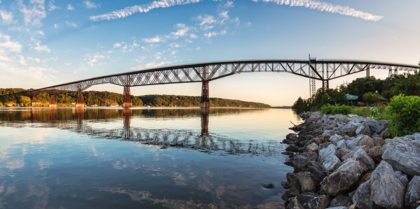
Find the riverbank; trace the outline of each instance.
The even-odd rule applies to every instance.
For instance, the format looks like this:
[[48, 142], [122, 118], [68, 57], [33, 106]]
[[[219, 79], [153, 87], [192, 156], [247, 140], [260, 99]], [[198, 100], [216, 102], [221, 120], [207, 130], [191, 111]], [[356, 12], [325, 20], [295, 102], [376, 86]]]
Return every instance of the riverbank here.
[[387, 131], [388, 121], [379, 121], [354, 115], [326, 115], [318, 113], [302, 114], [303, 123], [290, 129], [300, 132], [288, 134], [283, 142], [289, 145], [283, 153], [290, 156], [284, 163], [293, 167], [295, 172], [286, 174], [287, 181], [281, 182], [284, 188], [289, 189], [280, 196], [286, 201], [286, 207], [295, 209], [330, 208], [342, 209], [349, 208], [359, 208], [363, 209], [376, 208], [401, 208], [420, 209], [420, 133], [402, 137], [388, 138]]

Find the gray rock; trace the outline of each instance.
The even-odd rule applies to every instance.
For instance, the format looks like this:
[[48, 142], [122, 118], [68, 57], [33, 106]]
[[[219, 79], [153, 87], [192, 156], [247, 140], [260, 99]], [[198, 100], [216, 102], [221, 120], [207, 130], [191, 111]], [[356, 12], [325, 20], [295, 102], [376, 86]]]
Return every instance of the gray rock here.
[[399, 179], [406, 189], [408, 187], [409, 181], [407, 177], [408, 176], [404, 174], [400, 171], [395, 171], [394, 174], [397, 179]]
[[367, 166], [369, 170], [371, 170], [375, 169], [375, 163], [371, 157], [369, 157], [369, 156], [363, 149], [359, 149], [358, 152], [357, 150], [353, 156], [354, 159], [359, 161], [366, 165]]
[[298, 172], [297, 175], [296, 174], [299, 184], [301, 193], [302, 192], [317, 192], [319, 186], [318, 186], [320, 182], [315, 180], [316, 179], [312, 177], [310, 172], [306, 171], [307, 172], [300, 171], [302, 172]]
[[352, 204], [352, 199], [350, 197], [343, 195], [339, 195], [333, 199], [330, 204], [329, 207], [337, 207], [341, 206], [348, 207], [352, 205], [353, 203]]
[[348, 209], [348, 207], [343, 206], [339, 206], [337, 207], [330, 207], [326, 209]]
[[300, 191], [300, 187], [298, 178], [297, 174], [293, 173], [287, 173], [286, 176], [288, 182], [290, 186], [290, 189], [288, 191], [288, 196], [290, 197], [294, 197], [298, 195], [299, 195]]
[[353, 185], [357, 183], [363, 173], [368, 170], [365, 164], [350, 158], [343, 163], [339, 168], [327, 177], [321, 182], [321, 188], [329, 195], [335, 196], [340, 193], [346, 191], [352, 187]]
[[322, 135], [321, 138], [323, 141], [326, 141], [330, 139], [330, 137], [334, 135], [334, 132], [331, 130], [325, 130]]
[[336, 155], [336, 149], [335, 145], [331, 144], [326, 148], [319, 151], [319, 161], [325, 169], [325, 170], [330, 171], [332, 171], [337, 164], [341, 162], [339, 158]]
[[321, 150], [326, 148], [333, 143], [329, 142], [324, 142], [326, 143], [321, 143], [319, 146], [319, 150]]
[[357, 135], [356, 132], [357, 129], [360, 124], [360, 123], [353, 122], [349, 122], [349, 123], [341, 127], [340, 130], [344, 135], [355, 136]]
[[406, 141], [395, 138], [389, 142], [385, 147], [386, 149], [382, 157], [382, 159], [391, 164], [394, 169], [402, 171], [402, 172], [413, 176], [416, 175], [420, 175], [420, 141], [414, 140], [410, 141]]
[[296, 141], [298, 137], [297, 134], [293, 133], [290, 133], [286, 135], [286, 139], [287, 139], [291, 140]]
[[373, 203], [371, 198], [370, 181], [367, 181], [358, 187], [352, 198], [353, 202], [357, 208], [366, 209], [372, 209], [373, 207]]
[[420, 206], [420, 176], [414, 176], [412, 180], [410, 182], [408, 186], [407, 191], [405, 197], [405, 205], [413, 209]]
[[414, 133], [413, 136], [413, 140], [420, 140], [420, 133]]
[[336, 156], [343, 161], [346, 159], [343, 160], [343, 156], [344, 156], [350, 153], [351, 152], [352, 152], [351, 150], [344, 148], [340, 148], [342, 149], [338, 149], [336, 152]]
[[343, 148], [348, 149], [348, 148], [346, 144], [346, 140], [341, 140], [337, 142], [337, 149]]
[[357, 135], [362, 134], [371, 136], [372, 134], [368, 125], [366, 124], [368, 123], [363, 123], [359, 125], [355, 132], [356, 134]]
[[306, 147], [306, 151], [309, 152], [314, 152], [318, 151], [318, 145], [314, 142], [312, 143], [307, 146]]
[[377, 167], [372, 174], [370, 182], [371, 196], [372, 201], [377, 205], [387, 208], [402, 208], [404, 204], [404, 196], [405, 188], [399, 179], [395, 178], [394, 171], [391, 165], [384, 161], [382, 161]]
[[337, 144], [338, 141], [343, 140], [343, 137], [340, 135], [334, 134], [336, 135], [331, 136], [329, 139], [329, 141], [335, 144]]
[[287, 209], [304, 209], [303, 207], [296, 197], [294, 197], [290, 202], [288, 206], [287, 205]]
[[371, 131], [379, 134], [383, 132], [386, 128], [388, 126], [388, 122], [386, 121], [382, 121], [370, 120], [366, 122], [369, 127]]
[[351, 150], [355, 148], [356, 146], [357, 148], [358, 142], [353, 140], [349, 140], [347, 141], [346, 142], [346, 146], [349, 147], [347, 148]]
[[365, 135], [365, 137], [364, 135], [358, 143], [358, 146], [368, 146], [366, 147], [371, 148], [375, 146], [374, 144], [374, 140], [370, 137], [367, 135]]
[[374, 142], [374, 146], [381, 146], [385, 145], [385, 140], [381, 138], [377, 137], [375, 137], [373, 138]]
[[295, 172], [304, 171], [308, 170], [307, 169], [307, 166], [311, 165], [311, 161], [310, 160], [307, 156], [303, 155], [296, 155], [292, 160], [292, 164], [295, 170]]
[[330, 201], [329, 197], [325, 195], [321, 195], [313, 193], [306, 192], [306, 193], [299, 194], [297, 197], [297, 199], [302, 205], [304, 209], [325, 209], [329, 205]]
[[384, 147], [376, 146], [374, 147], [369, 149], [368, 154], [371, 158], [378, 162], [380, 162], [382, 160], [382, 156], [384, 152]]
[[286, 181], [282, 181], [280, 182], [284, 189], [289, 189], [290, 187], [289, 183]]

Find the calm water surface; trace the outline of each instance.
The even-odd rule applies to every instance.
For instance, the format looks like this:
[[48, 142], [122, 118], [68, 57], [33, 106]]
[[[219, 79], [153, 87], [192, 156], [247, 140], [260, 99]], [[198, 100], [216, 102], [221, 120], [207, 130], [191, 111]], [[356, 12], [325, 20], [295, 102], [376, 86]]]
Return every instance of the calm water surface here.
[[[299, 119], [291, 110], [271, 109], [262, 110], [248, 109], [211, 109], [210, 114], [201, 114], [199, 109], [134, 109], [129, 110], [105, 108], [88, 108], [84, 109], [66, 108], [0, 108], [0, 208], [172, 208], [281, 208], [283, 204], [280, 195], [284, 190], [280, 184], [287, 172], [293, 172], [292, 168], [284, 165], [285, 156], [279, 154], [286, 146], [279, 143], [289, 132], [290, 122], [297, 123]], [[273, 189], [262, 188], [262, 183], [272, 183], [277, 186]]]

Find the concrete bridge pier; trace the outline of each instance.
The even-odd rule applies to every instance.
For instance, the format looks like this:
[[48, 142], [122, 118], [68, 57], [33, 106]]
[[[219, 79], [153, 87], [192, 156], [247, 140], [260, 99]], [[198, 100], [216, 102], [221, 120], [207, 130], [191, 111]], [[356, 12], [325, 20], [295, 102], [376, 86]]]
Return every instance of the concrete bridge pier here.
[[31, 97], [31, 103], [32, 101], [31, 106], [33, 107], [38, 105], [39, 104], [36, 100], [36, 98], [39, 93], [34, 91], [35, 92], [31, 92], [29, 93]]
[[208, 134], [209, 130], [208, 131], [209, 119], [209, 112], [203, 112], [202, 110], [201, 115], [201, 136], [209, 135]]
[[77, 123], [77, 129], [76, 127], [77, 132], [81, 132], [83, 127], [83, 121], [84, 113], [84, 109], [76, 109]]
[[77, 93], [76, 108], [83, 108], [84, 106], [83, 96], [82, 91], [78, 91]]
[[132, 104], [130, 92], [130, 87], [128, 86], [126, 87], [124, 87], [123, 101], [123, 105], [121, 105], [125, 108], [129, 108], [132, 107]]
[[202, 81], [202, 86], [201, 99], [200, 108], [202, 113], [208, 113], [210, 112], [210, 108], [209, 91], [209, 81]]
[[56, 98], [55, 100], [55, 96], [56, 95], [52, 94], [50, 96], [50, 102], [49, 107], [57, 107]]

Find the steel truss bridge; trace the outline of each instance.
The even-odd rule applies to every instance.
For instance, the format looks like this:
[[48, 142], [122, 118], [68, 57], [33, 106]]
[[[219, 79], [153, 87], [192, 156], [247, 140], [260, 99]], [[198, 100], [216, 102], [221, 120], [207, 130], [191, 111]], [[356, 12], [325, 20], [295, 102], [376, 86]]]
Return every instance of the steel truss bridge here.
[[402, 64], [379, 62], [348, 60], [320, 60], [308, 58], [310, 60], [257, 60], [235, 61], [215, 62], [181, 65], [157, 68], [123, 73], [103, 76], [47, 87], [30, 91], [28, 94], [33, 97], [33, 102], [36, 102], [36, 97], [39, 93], [46, 92], [51, 95], [51, 100], [50, 104], [55, 104], [55, 94], [78, 91], [77, 106], [82, 107], [83, 103], [82, 91], [83, 91], [95, 85], [106, 84], [114, 84], [124, 87], [124, 102], [123, 106], [131, 107], [130, 87], [153, 85], [202, 82], [202, 89], [201, 108], [209, 108], [209, 82], [215, 80], [229, 76], [242, 73], [263, 72], [285, 72], [308, 78], [310, 81], [310, 91], [311, 95], [315, 93], [316, 89], [315, 84], [316, 80], [322, 81], [322, 87], [329, 88], [329, 81], [335, 79], [346, 76], [365, 71], [367, 76], [370, 76], [370, 69], [380, 69], [389, 71], [389, 75], [419, 71], [419, 66]]

